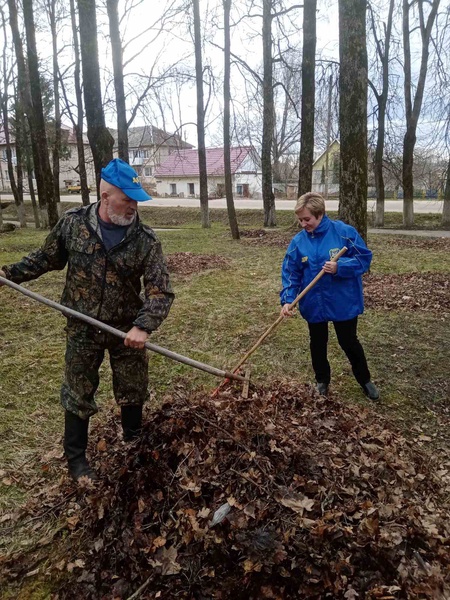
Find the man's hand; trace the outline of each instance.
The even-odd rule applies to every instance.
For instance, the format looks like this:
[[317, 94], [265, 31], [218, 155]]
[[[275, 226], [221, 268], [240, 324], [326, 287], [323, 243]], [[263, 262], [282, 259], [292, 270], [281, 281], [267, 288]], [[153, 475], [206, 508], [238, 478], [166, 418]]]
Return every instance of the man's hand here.
[[280, 315], [284, 317], [291, 317], [295, 316], [296, 313], [295, 308], [291, 309], [290, 310], [290, 305], [291, 304], [287, 303], [282, 306]]
[[[0, 276], [4, 278], [6, 278], [6, 274], [0, 269]], [[0, 282], [0, 287], [4, 285], [4, 284]]]
[[332, 261], [328, 261], [324, 263], [323, 269], [325, 272], [333, 275], [336, 274], [337, 270], [337, 262]]
[[144, 345], [148, 338], [148, 333], [141, 329], [135, 326], [128, 332], [124, 342], [125, 346], [132, 348], [143, 349]]

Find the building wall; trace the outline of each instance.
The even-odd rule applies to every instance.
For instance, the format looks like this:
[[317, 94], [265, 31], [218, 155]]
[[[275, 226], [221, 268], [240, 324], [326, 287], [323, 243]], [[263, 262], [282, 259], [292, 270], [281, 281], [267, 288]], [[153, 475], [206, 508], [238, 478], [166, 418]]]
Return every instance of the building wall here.
[[[200, 189], [199, 177], [163, 177], [158, 177], [156, 181], [157, 195], [163, 197], [167, 196], [190, 197], [199, 197]], [[238, 194], [238, 186], [248, 185], [249, 193], [249, 197], [254, 198], [261, 198], [262, 185], [261, 176], [256, 174], [238, 173], [232, 177], [233, 187], [233, 194], [240, 197], [244, 194]], [[225, 180], [224, 176], [210, 177], [208, 179], [208, 196], [225, 197]], [[192, 195], [192, 184], [194, 193]], [[175, 191], [173, 186], [176, 186]]]
[[235, 195], [242, 195], [237, 193], [237, 186], [245, 184], [249, 186], [249, 196], [247, 197], [258, 199], [262, 198], [262, 175], [259, 173], [236, 173], [235, 178], [234, 176], [235, 183], [233, 191]]
[[[79, 176], [75, 169], [78, 164], [78, 157], [76, 144], [68, 144], [69, 151], [68, 156], [60, 161], [60, 175], [59, 180], [60, 184], [60, 188], [63, 192], [69, 184], [76, 184], [79, 180]], [[0, 145], [0, 189], [3, 191], [11, 191], [6, 156], [6, 145]], [[93, 163], [91, 151], [89, 146], [85, 145], [85, 154], [88, 184], [95, 191], [95, 171]], [[28, 183], [27, 174], [24, 172], [24, 189], [28, 192]], [[13, 162], [16, 155], [15, 148], [16, 147], [12, 146]], [[35, 187], [37, 182], [33, 179]]]

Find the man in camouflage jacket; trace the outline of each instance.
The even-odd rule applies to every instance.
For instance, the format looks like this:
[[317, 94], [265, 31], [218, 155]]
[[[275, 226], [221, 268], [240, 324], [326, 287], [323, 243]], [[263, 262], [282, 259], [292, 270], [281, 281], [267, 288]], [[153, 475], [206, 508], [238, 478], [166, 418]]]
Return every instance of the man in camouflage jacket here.
[[[92, 480], [96, 478], [86, 458], [89, 418], [98, 411], [94, 398], [99, 382], [99, 369], [107, 349], [109, 353], [115, 399], [120, 406], [125, 440], [133, 439], [140, 432], [142, 417], [142, 406], [148, 395], [148, 359], [144, 346], [149, 333], [157, 329], [168, 314], [174, 297], [160, 243], [152, 229], [141, 223], [137, 213], [137, 202], [151, 199], [141, 186], [134, 170], [120, 159], [114, 159], [102, 172], [100, 188], [100, 203], [67, 211], [51, 232], [41, 248], [14, 264], [2, 267], [0, 274], [17, 283], [32, 280], [51, 270], [61, 270], [67, 265], [66, 282], [61, 301], [65, 306], [106, 323], [127, 333], [125, 341], [74, 318], [68, 318], [65, 377], [61, 390], [61, 403], [65, 410], [65, 427], [64, 446], [70, 473], [75, 480], [86, 477]], [[145, 285], [141, 296], [141, 276]]]

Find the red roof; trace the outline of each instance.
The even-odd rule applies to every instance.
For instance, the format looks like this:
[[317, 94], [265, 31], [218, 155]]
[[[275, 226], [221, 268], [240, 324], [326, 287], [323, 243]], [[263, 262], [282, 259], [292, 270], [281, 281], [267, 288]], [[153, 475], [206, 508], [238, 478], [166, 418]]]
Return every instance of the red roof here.
[[[155, 177], [172, 177], [199, 176], [198, 153], [197, 149], [175, 150], [155, 171]], [[212, 176], [219, 176], [224, 175], [224, 153], [223, 148], [208, 148], [206, 151], [207, 175]], [[243, 162], [251, 152], [251, 147], [235, 147], [230, 149], [231, 159], [231, 170], [232, 174], [236, 173]]]

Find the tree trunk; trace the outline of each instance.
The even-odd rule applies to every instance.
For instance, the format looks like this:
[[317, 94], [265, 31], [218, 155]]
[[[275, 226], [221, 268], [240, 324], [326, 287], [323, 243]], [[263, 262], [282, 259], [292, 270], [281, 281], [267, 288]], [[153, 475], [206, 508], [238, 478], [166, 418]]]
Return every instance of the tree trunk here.
[[389, 59], [394, 4], [394, 0], [390, 0], [389, 10], [387, 22], [385, 29], [385, 38], [383, 43], [378, 39], [374, 17], [372, 12], [372, 28], [377, 50], [382, 66], [382, 90], [380, 95], [375, 90], [378, 106], [378, 124], [377, 141], [374, 162], [374, 168], [376, 195], [376, 204], [375, 227], [384, 227], [385, 195], [385, 191], [383, 171], [383, 164], [385, 137], [385, 123], [387, 102], [389, 90]]
[[[17, 184], [12, 163], [12, 154], [10, 138], [10, 129], [8, 109], [8, 95], [9, 79], [6, 58], [8, 54], [8, 48], [6, 28], [6, 23], [3, 11], [1, 9], [2, 27], [4, 36], [3, 59], [3, 92], [1, 100], [1, 112], [3, 120], [3, 130], [5, 139], [6, 149], [7, 167], [19, 221], [22, 228], [26, 228], [27, 226], [23, 201], [23, 183], [21, 179], [22, 175], [20, 159], [21, 161], [20, 144], [16, 143]], [[16, 108], [20, 102], [16, 96]]]
[[447, 171], [445, 189], [444, 193], [443, 208], [442, 221], [442, 225], [446, 227], [450, 226], [450, 157], [447, 167]]
[[230, 143], [230, 103], [231, 99], [230, 86], [230, 20], [231, 0], [223, 0], [224, 16], [224, 160], [225, 182], [225, 188], [228, 216], [229, 223], [233, 239], [240, 239], [239, 230], [233, 196], [233, 192], [231, 166]]
[[332, 117], [331, 113], [332, 109], [332, 94], [333, 76], [332, 73], [329, 77], [328, 97], [327, 116], [326, 141], [325, 171], [325, 188], [324, 195], [325, 199], [328, 199], [329, 179], [329, 153], [331, 142], [331, 123]]
[[275, 197], [273, 192], [272, 175], [272, 152], [274, 121], [273, 65], [272, 54], [272, 0], [263, 0], [263, 25], [262, 29], [263, 49], [263, 127], [261, 156], [262, 178], [262, 189], [264, 212], [264, 227], [272, 227], [276, 226], [275, 204]]
[[[24, 112], [26, 112], [32, 146], [33, 158], [39, 162], [39, 149], [36, 144], [35, 127], [33, 116], [33, 106], [31, 98], [31, 94], [29, 77], [26, 69], [21, 34], [19, 30], [18, 23], [17, 6], [15, 0], [8, 0], [10, 26], [15, 50], [17, 65], [19, 100], [24, 108]], [[46, 195], [42, 194], [39, 198], [39, 205], [44, 228], [48, 223], [48, 219], [46, 199]], [[36, 166], [36, 177], [40, 176], [41, 171]], [[42, 177], [40, 181], [42, 184]]]
[[33, 8], [33, 0], [23, 0], [23, 12], [27, 43], [27, 59], [31, 98], [31, 120], [33, 124], [32, 133], [33, 155], [39, 202], [41, 210], [47, 206], [48, 220], [50, 227], [55, 227], [59, 217], [54, 194], [53, 181], [53, 176], [50, 164], [49, 154], [43, 109], [38, 57], [36, 44]]
[[60, 162], [62, 141], [61, 124], [60, 96], [59, 89], [59, 75], [57, 35], [56, 18], [56, 0], [49, 0], [48, 7], [50, 26], [52, 37], [53, 68], [54, 108], [55, 112], [54, 133], [54, 141], [52, 153], [53, 183], [55, 201], [59, 206], [61, 211], [60, 198]]
[[431, 36], [431, 32], [439, 6], [440, 0], [433, 0], [428, 18], [425, 25], [423, 10], [424, 0], [418, 0], [417, 4], [420, 22], [419, 26], [421, 34], [422, 46], [420, 70], [417, 82], [415, 95], [413, 101], [411, 66], [410, 33], [409, 12], [412, 5], [408, 0], [403, 0], [403, 36], [404, 58], [404, 85], [405, 101], [406, 131], [403, 143], [403, 169], [402, 174], [404, 198], [403, 203], [403, 221], [405, 226], [412, 226], [414, 222], [413, 196], [414, 192], [413, 181], [413, 168], [417, 126], [421, 110], [428, 66], [429, 50], [429, 44]]
[[33, 169], [30, 151], [29, 148], [26, 153], [26, 159], [27, 177], [29, 189], [30, 196], [32, 204], [35, 226], [38, 230], [41, 226], [41, 214], [38, 203], [36, 198], [33, 180]]
[[107, 0], [107, 8], [109, 23], [109, 27], [112, 51], [112, 55], [114, 75], [114, 83], [116, 104], [117, 116], [118, 142], [118, 157], [128, 163], [129, 161], [128, 136], [128, 129], [126, 113], [126, 106], [124, 86], [123, 67], [123, 51], [119, 25], [118, 8], [118, 0]]
[[96, 176], [97, 190], [97, 197], [99, 197], [99, 187], [101, 175], [101, 169], [107, 165], [113, 158], [113, 147], [114, 141], [105, 124], [98, 57], [97, 26], [95, 0], [77, 0], [78, 6], [80, 40], [85, 108], [88, 127], [87, 132], [92, 152]]
[[198, 149], [199, 169], [200, 191], [200, 200], [202, 220], [202, 228], [210, 228], [208, 193], [207, 171], [206, 160], [205, 135], [205, 119], [203, 89], [203, 73], [202, 60], [201, 37], [200, 23], [199, 0], [193, 0], [194, 26], [195, 59], [196, 79], [197, 103], [197, 129]]
[[341, 141], [340, 156], [340, 185], [339, 218], [355, 227], [363, 238], [367, 238], [367, 79], [368, 75], [366, 39], [366, 0], [339, 0], [340, 108], [339, 116]]
[[82, 90], [80, 72], [81, 68], [80, 61], [80, 54], [78, 36], [78, 30], [76, 18], [76, 14], [74, 0], [70, 0], [70, 10], [72, 31], [74, 51], [74, 84], [76, 100], [77, 116], [76, 120], [71, 116], [75, 132], [77, 147], [78, 163], [77, 172], [79, 176], [82, 200], [82, 204], [87, 207], [90, 203], [89, 190], [88, 185], [86, 167], [83, 134], [83, 119], [84, 121]]
[[303, 37], [302, 78], [301, 123], [300, 156], [299, 163], [298, 197], [312, 189], [312, 176], [314, 157], [315, 86], [315, 63], [316, 41], [316, 12], [317, 0], [304, 0]]

